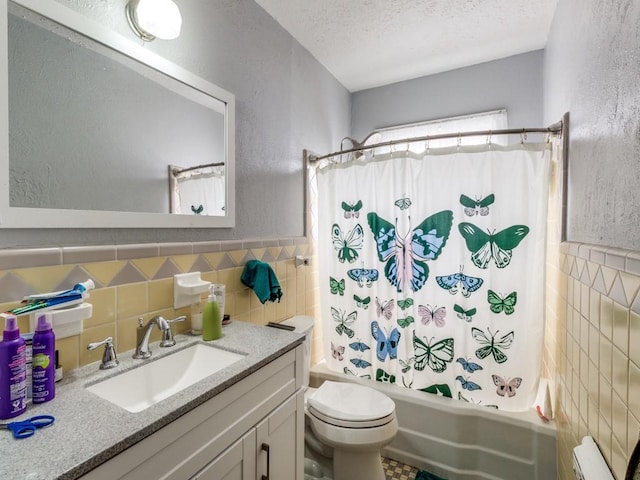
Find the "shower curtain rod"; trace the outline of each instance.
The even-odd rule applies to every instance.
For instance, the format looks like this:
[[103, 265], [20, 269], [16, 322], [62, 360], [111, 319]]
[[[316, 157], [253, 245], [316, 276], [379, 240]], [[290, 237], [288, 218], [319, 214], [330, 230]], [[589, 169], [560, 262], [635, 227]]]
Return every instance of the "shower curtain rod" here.
[[218, 162], [216, 163], [212, 163], [194, 166], [181, 169], [177, 168], [172, 168], [171, 173], [175, 176], [177, 176], [182, 173], [194, 170], [201, 168], [223, 166], [226, 164], [223, 162]]
[[409, 143], [450, 138], [459, 138], [473, 136], [485, 136], [517, 134], [523, 135], [529, 133], [547, 133], [561, 135], [563, 130], [563, 122], [560, 121], [545, 128], [531, 128], [509, 129], [494, 130], [476, 131], [431, 135], [393, 140], [339, 151], [320, 156], [309, 153], [307, 158], [309, 163], [313, 164], [321, 160], [340, 155], [367, 150], [404, 143]]

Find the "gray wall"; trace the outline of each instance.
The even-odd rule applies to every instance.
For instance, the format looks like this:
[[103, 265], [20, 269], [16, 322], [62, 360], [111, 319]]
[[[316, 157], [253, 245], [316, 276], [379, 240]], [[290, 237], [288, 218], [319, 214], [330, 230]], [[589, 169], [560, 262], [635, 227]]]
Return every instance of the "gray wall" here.
[[[183, 16], [183, 30], [179, 39], [171, 41], [156, 40], [145, 47], [232, 93], [236, 96], [236, 198], [237, 204], [236, 227], [232, 229], [149, 229], [41, 230], [36, 228], [23, 230], [3, 230], [0, 235], [0, 247], [24, 246], [103, 244], [140, 242], [190, 241], [303, 236], [303, 194], [304, 190], [302, 150], [306, 148], [320, 152], [332, 150], [349, 130], [350, 110], [350, 93], [263, 10], [253, 0], [190, 0], [178, 2]], [[83, 0], [57, 0], [131, 38], [135, 38], [126, 23], [124, 12], [125, 0], [106, 2], [87, 2]]]
[[352, 101], [352, 136], [357, 140], [361, 140], [374, 129], [389, 126], [492, 110], [506, 108], [510, 128], [542, 126], [542, 81], [543, 51], [535, 51], [490, 62], [354, 93]]
[[545, 55], [544, 81], [545, 89], [544, 116], [547, 121], [555, 120], [566, 111], [570, 111], [570, 132], [568, 206], [568, 240], [636, 250], [640, 250], [640, 88], [640, 38], [637, 33], [640, 22], [640, 3], [636, 0], [559, 0]]

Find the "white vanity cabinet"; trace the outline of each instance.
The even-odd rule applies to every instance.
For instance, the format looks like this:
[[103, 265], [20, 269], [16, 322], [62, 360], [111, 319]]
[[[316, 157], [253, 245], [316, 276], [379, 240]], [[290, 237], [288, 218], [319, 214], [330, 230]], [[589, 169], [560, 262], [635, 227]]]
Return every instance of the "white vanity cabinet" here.
[[302, 383], [303, 367], [303, 346], [299, 346], [282, 355], [183, 415], [83, 476], [82, 480], [146, 479], [199, 480], [302, 480], [304, 456], [304, 412]]
[[303, 410], [303, 394], [300, 390], [296, 395], [291, 397], [262, 421], [258, 425], [221, 454], [194, 476], [191, 480], [254, 480], [297, 479], [302, 477], [297, 471], [300, 462], [296, 460], [293, 454], [301, 449], [297, 445], [304, 442], [303, 434], [298, 427], [300, 423], [297, 413]]

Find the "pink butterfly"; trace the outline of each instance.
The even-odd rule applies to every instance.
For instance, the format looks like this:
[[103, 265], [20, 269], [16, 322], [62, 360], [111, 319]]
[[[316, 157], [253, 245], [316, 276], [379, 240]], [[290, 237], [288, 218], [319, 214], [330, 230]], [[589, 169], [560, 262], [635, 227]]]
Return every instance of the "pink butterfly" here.
[[493, 382], [497, 387], [496, 393], [500, 396], [504, 396], [511, 397], [515, 396], [516, 390], [521, 384], [523, 378], [516, 377], [508, 381], [501, 377], [497, 375], [492, 375]]
[[445, 307], [433, 308], [433, 310], [430, 306], [418, 305], [418, 313], [421, 317], [422, 323], [426, 325], [433, 321], [437, 327], [443, 327], [445, 323], [446, 309]]
[[334, 359], [338, 359], [336, 360], [341, 361], [343, 360], [343, 355], [345, 351], [345, 347], [343, 346], [335, 346], [332, 341], [331, 343], [332, 355]]
[[445, 245], [450, 233], [453, 217], [452, 211], [448, 210], [439, 212], [425, 219], [413, 229], [409, 228], [408, 232], [404, 235], [398, 233], [396, 226], [373, 212], [367, 213], [367, 220], [373, 234], [379, 260], [386, 263], [384, 270], [385, 275], [389, 281], [396, 289], [398, 293], [409, 290], [415, 292], [420, 290], [427, 281], [429, 269], [425, 262], [437, 259]]
[[395, 309], [395, 300], [391, 300], [381, 303], [378, 297], [376, 297], [376, 307], [378, 316], [384, 316], [388, 321], [392, 318], [394, 307]]

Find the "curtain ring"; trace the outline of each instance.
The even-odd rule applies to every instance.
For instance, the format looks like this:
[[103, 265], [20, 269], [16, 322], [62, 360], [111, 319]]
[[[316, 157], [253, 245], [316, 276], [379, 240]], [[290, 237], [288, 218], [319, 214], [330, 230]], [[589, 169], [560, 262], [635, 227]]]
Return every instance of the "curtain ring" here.
[[521, 145], [523, 145], [527, 139], [527, 135], [525, 131], [523, 130], [520, 135], [521, 137]]
[[486, 141], [487, 145], [491, 146], [492, 144], [492, 130], [489, 130], [488, 135]]
[[459, 152], [459, 150], [461, 145], [462, 137], [460, 134], [457, 139], [457, 148]]

